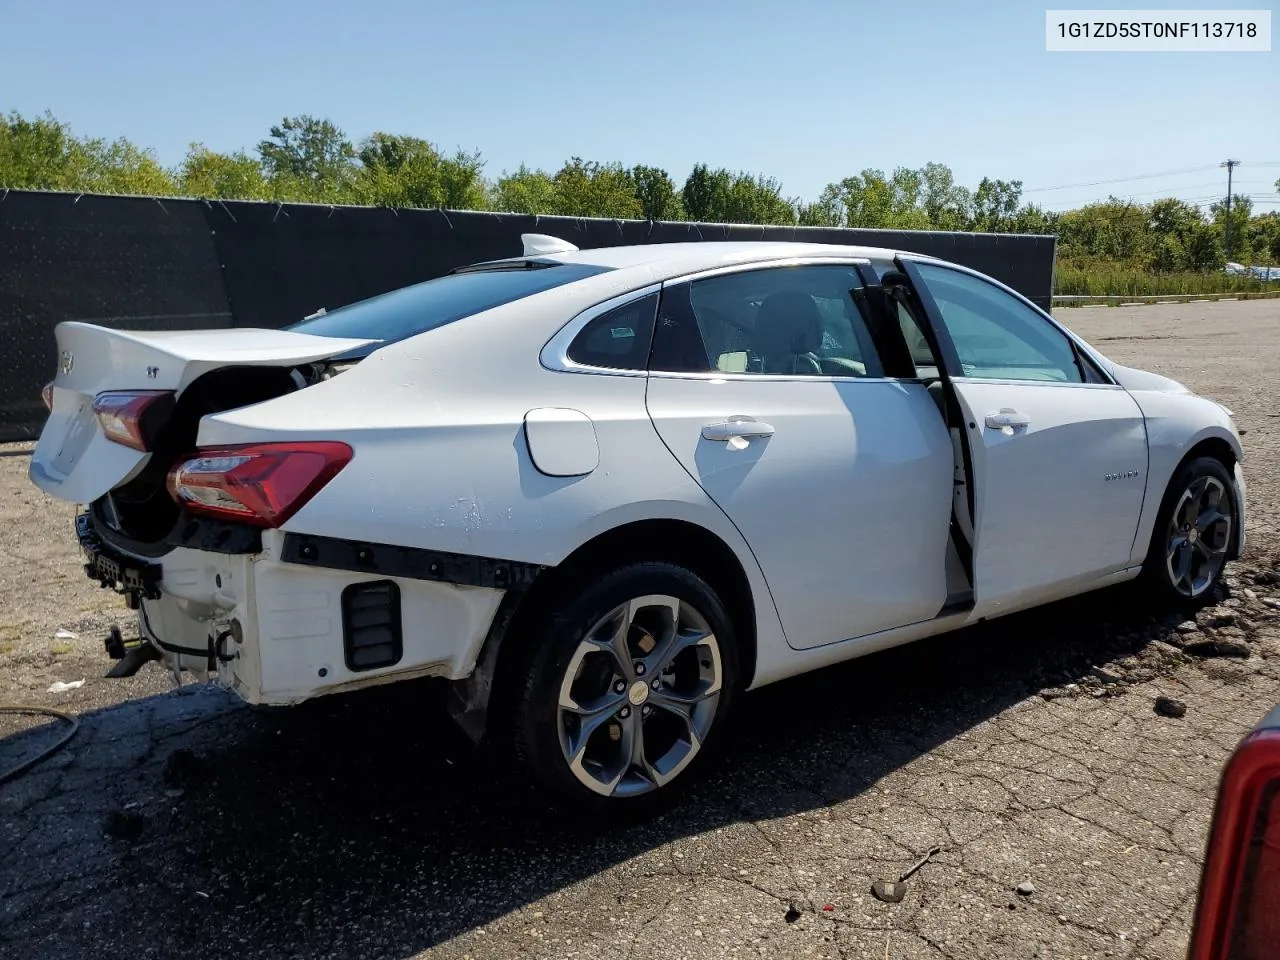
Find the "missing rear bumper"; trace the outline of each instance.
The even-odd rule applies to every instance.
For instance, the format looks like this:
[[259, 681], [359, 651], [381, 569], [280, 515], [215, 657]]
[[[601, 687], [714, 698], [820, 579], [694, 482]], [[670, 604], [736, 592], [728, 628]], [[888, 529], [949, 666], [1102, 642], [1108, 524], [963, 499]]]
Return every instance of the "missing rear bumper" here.
[[124, 594], [132, 594], [149, 599], [156, 599], [160, 597], [161, 568], [158, 564], [127, 557], [101, 540], [93, 530], [90, 515], [86, 512], [76, 516], [76, 534], [86, 559], [84, 567], [87, 576], [102, 586]]

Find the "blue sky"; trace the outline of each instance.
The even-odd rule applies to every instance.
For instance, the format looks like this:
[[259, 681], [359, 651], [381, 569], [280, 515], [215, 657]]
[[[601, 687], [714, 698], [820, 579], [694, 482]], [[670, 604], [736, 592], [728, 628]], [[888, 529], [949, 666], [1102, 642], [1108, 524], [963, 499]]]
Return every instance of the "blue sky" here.
[[[868, 168], [944, 162], [969, 186], [985, 175], [1023, 181], [1027, 198], [1058, 209], [1116, 192], [1143, 200], [1170, 193], [1196, 200], [1224, 192], [1225, 172], [1213, 166], [1229, 156], [1245, 162], [1236, 172], [1242, 190], [1273, 194], [1280, 171], [1280, 54], [1064, 54], [1044, 51], [1044, 4], [921, 0], [899, 5], [844, 0], [617, 2], [474, 0], [470, 3], [231, 0], [200, 4], [149, 0], [0, 0], [0, 110], [50, 111], [82, 134], [130, 137], [173, 165], [193, 140], [219, 150], [253, 147], [284, 114], [327, 115], [356, 140], [378, 129], [423, 136], [443, 146], [480, 149], [491, 177], [524, 163], [553, 169], [570, 156], [663, 166], [680, 182], [695, 161], [767, 173], [782, 181], [785, 194], [813, 198], [826, 183]], [[1190, 168], [1212, 168], [1126, 183], [1047, 191], [1039, 188]]]

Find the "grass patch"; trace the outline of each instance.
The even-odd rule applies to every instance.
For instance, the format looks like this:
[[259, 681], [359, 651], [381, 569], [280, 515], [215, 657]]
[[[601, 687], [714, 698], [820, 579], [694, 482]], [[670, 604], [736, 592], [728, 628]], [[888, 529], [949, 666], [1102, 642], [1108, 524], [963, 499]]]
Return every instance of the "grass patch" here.
[[1245, 294], [1280, 290], [1280, 284], [1263, 282], [1249, 277], [1229, 275], [1222, 271], [1155, 273], [1138, 264], [1080, 261], [1061, 259], [1056, 266], [1053, 293], [1060, 296], [1165, 296], [1212, 294]]
[[74, 646], [68, 643], [59, 643], [53, 645], [50, 649], [52, 654], [56, 656], [60, 656], [72, 653], [75, 649]]

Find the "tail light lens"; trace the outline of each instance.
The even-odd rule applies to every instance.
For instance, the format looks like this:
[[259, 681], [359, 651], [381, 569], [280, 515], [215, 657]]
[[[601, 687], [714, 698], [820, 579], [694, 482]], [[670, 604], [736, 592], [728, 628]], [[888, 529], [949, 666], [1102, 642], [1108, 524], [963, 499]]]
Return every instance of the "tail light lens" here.
[[346, 443], [319, 441], [270, 443], [204, 450], [171, 469], [168, 480], [170, 493], [177, 502], [193, 512], [265, 527], [279, 527], [351, 461], [354, 452]]
[[53, 405], [53, 381], [45, 385], [42, 389], [41, 395], [43, 402], [47, 409], [51, 412]]
[[93, 401], [93, 411], [104, 434], [113, 441], [142, 452], [149, 451], [159, 429], [170, 419], [173, 412], [175, 396], [171, 391], [114, 391], [98, 394]]
[[1278, 707], [1241, 743], [1224, 770], [1210, 836], [1188, 960], [1259, 960], [1280, 956], [1280, 723], [1280, 711]]

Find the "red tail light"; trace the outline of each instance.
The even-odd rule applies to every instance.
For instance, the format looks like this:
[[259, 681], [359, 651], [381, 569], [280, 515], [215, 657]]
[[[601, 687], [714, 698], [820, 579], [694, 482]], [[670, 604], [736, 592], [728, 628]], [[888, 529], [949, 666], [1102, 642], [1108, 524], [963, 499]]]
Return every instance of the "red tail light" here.
[[1260, 960], [1280, 956], [1280, 708], [1274, 711], [1239, 746], [1224, 770], [1208, 846], [1188, 960]]
[[320, 441], [271, 443], [204, 450], [173, 468], [168, 477], [169, 490], [175, 500], [193, 512], [265, 527], [279, 527], [351, 461], [354, 452], [346, 443]]
[[174, 394], [170, 391], [112, 391], [98, 394], [94, 399], [93, 411], [105, 435], [113, 441], [143, 452], [149, 450], [157, 432], [171, 416], [174, 406]]

